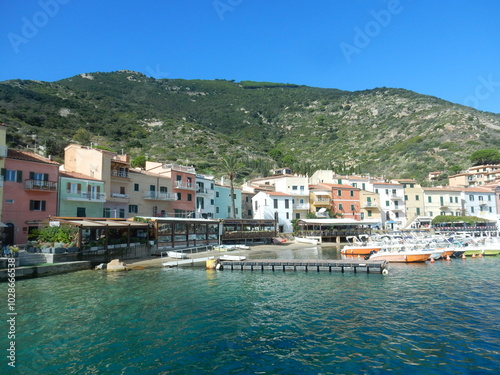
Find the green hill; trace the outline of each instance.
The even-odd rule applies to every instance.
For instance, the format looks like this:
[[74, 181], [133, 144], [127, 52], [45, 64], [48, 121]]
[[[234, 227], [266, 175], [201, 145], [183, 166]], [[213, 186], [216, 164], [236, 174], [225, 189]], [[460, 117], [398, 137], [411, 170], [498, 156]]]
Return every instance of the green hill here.
[[254, 174], [263, 173], [273, 167], [286, 165], [301, 173], [310, 173], [319, 168], [332, 168], [337, 171], [360, 172], [387, 176], [424, 178], [429, 171], [438, 170], [447, 173], [458, 166], [469, 167], [469, 157], [475, 150], [500, 147], [500, 115], [481, 111], [403, 89], [380, 88], [355, 92], [267, 82], [211, 80], [154, 79], [133, 71], [83, 74], [55, 82], [13, 80], [0, 83], [0, 121], [8, 125], [8, 147], [34, 147], [36, 143], [47, 154], [62, 157], [63, 147], [70, 142], [93, 144], [119, 152], [128, 152], [134, 157], [145, 155], [151, 160], [166, 161], [193, 164], [200, 171], [217, 172], [215, 167], [220, 155], [235, 155], [242, 158]]

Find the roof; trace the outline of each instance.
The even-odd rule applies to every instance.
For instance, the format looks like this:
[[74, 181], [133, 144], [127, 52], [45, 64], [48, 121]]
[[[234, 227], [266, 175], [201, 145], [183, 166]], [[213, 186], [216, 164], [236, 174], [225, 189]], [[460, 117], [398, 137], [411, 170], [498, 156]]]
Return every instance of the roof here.
[[297, 221], [300, 223], [315, 225], [368, 225], [380, 223], [380, 220], [375, 219], [363, 220], [358, 220], [342, 218], [340, 219], [301, 219]]
[[319, 185], [320, 189], [323, 186], [338, 189], [342, 189], [357, 190], [361, 190], [360, 188], [354, 187], [350, 185], [340, 184], [321, 183], [316, 184]]
[[493, 189], [492, 188], [482, 187], [465, 187], [467, 188], [463, 188], [462, 191], [467, 192], [486, 193], [494, 193]]
[[64, 177], [80, 179], [96, 181], [104, 182], [103, 181], [86, 175], [76, 172], [63, 171], [59, 171], [59, 175], [60, 177]]
[[286, 193], [280, 192], [266, 192], [268, 195], [273, 196], [283, 196], [290, 197], [291, 195]]
[[59, 163], [49, 159], [36, 154], [30, 152], [17, 150], [9, 148], [8, 151], [7, 158], [26, 161], [39, 163], [50, 164], [59, 166], [60, 164]]
[[440, 192], [438, 191], [445, 192], [462, 192], [463, 190], [463, 188], [445, 187], [427, 187], [422, 189], [424, 190], [422, 191], [433, 191]]

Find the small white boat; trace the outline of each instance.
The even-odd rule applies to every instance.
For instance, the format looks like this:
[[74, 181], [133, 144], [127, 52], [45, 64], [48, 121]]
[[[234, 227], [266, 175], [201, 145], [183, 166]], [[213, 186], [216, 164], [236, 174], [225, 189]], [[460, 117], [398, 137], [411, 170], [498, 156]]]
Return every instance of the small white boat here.
[[306, 243], [310, 244], [317, 245], [319, 241], [318, 240], [318, 239], [309, 238], [303, 237], [295, 237], [295, 242], [302, 243]]
[[246, 245], [242, 244], [235, 244], [234, 247], [236, 249], [242, 250], [246, 250], [250, 249], [250, 247]]
[[245, 256], [231, 255], [222, 255], [221, 257], [220, 255], [220, 260], [231, 261], [241, 261], [246, 259], [246, 257]]
[[178, 259], [184, 259], [188, 258], [187, 254], [183, 253], [184, 252], [172, 251], [168, 251], [167, 253], [168, 257]]
[[213, 250], [220, 251], [231, 251], [236, 249], [236, 246], [234, 245], [218, 245], [213, 247]]

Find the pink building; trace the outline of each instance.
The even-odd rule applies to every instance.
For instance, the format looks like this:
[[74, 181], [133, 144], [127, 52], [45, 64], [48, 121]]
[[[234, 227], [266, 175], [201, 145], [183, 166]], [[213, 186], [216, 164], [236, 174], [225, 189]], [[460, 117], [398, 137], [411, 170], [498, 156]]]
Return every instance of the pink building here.
[[28, 152], [9, 149], [5, 161], [5, 165], [1, 172], [4, 181], [3, 192], [3, 207], [1, 221], [8, 226], [4, 230], [3, 245], [26, 243], [30, 232], [39, 228], [42, 221], [47, 219], [51, 215], [55, 216], [57, 212], [57, 185], [59, 169], [58, 163], [32, 153]]

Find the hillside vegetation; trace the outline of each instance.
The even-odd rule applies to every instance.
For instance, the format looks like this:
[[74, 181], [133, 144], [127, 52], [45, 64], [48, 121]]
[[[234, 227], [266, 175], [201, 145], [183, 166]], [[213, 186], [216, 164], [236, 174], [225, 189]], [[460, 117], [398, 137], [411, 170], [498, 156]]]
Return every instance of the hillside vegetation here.
[[208, 80], [156, 79], [132, 71], [120, 71], [109, 73], [87, 73], [54, 82], [15, 80], [0, 83], [0, 121], [8, 125], [8, 147], [40, 147], [47, 154], [62, 158], [64, 147], [71, 142], [93, 145], [159, 161], [192, 164], [201, 172], [217, 172], [219, 157], [227, 155], [241, 157], [249, 174], [262, 174], [272, 167], [287, 166], [300, 173], [310, 173], [319, 168], [329, 168], [341, 172], [368, 173], [390, 177], [412, 177], [423, 180], [429, 171], [441, 170], [445, 174], [470, 165], [469, 156], [477, 150], [489, 148], [500, 149], [500, 115], [480, 111], [402, 89], [380, 88], [355, 92], [267, 82]]

